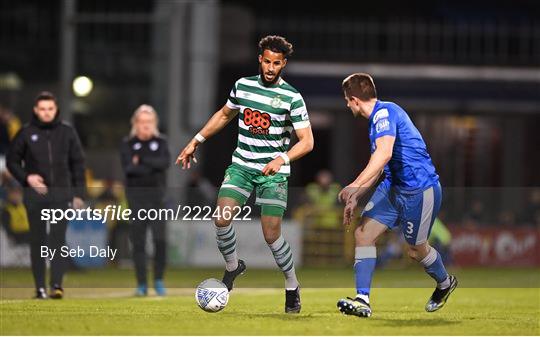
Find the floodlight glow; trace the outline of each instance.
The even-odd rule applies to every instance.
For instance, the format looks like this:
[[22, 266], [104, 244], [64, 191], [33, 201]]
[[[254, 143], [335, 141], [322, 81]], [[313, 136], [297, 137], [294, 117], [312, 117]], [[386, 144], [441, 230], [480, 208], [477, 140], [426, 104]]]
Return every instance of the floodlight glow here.
[[73, 84], [73, 90], [76, 96], [80, 97], [84, 97], [89, 95], [93, 88], [93, 83], [91, 79], [85, 76], [79, 76], [74, 79]]

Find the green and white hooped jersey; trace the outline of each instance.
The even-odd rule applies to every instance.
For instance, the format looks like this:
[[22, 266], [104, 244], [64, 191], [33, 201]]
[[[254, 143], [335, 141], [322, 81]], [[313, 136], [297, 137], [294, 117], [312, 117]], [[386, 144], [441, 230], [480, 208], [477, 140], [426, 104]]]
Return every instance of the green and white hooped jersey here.
[[[245, 167], [261, 171], [267, 163], [288, 150], [292, 130], [307, 128], [310, 124], [305, 103], [301, 95], [296, 89], [280, 78], [278, 83], [270, 87], [265, 87], [258, 76], [240, 78], [234, 85], [226, 104], [230, 109], [239, 110], [239, 130], [237, 147], [232, 156], [232, 162]], [[290, 165], [283, 165], [277, 174], [290, 175]]]

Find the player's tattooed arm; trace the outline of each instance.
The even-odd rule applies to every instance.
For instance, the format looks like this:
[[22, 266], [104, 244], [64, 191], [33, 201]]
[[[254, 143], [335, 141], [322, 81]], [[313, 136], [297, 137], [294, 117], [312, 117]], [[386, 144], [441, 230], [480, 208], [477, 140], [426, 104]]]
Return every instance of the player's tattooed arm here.
[[338, 198], [341, 202], [346, 202], [353, 197], [357, 199], [361, 197], [377, 180], [381, 174], [385, 166], [390, 160], [392, 156], [395, 137], [387, 135], [376, 139], [376, 149], [371, 156], [369, 161], [366, 167], [352, 183], [347, 186], [339, 193]]
[[[208, 121], [198, 134], [207, 139], [217, 133], [222, 129], [238, 114], [238, 110], [231, 109], [226, 105], [216, 112]], [[197, 164], [197, 160], [195, 156], [196, 149], [201, 142], [197, 139], [193, 138], [180, 153], [176, 160], [176, 165], [181, 165], [183, 169], [189, 169], [191, 166], [191, 161]]]
[[[314, 146], [314, 139], [311, 127], [309, 126], [304, 128], [295, 130], [295, 132], [299, 140], [286, 154], [290, 162], [298, 159], [304, 156], [308, 153], [312, 151]], [[285, 164], [285, 160], [279, 156], [270, 162], [263, 168], [262, 173], [267, 176], [276, 174], [280, 169], [283, 164]]]

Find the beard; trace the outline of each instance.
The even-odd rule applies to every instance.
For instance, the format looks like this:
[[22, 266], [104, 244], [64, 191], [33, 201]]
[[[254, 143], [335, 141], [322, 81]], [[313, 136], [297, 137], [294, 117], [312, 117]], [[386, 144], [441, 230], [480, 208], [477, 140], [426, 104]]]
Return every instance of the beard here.
[[259, 72], [261, 80], [262, 81], [264, 86], [268, 86], [273, 85], [279, 80], [282, 70], [278, 71], [280, 72], [275, 73], [274, 79], [271, 81], [267, 81], [264, 75], [264, 73], [261, 65], [259, 65]]

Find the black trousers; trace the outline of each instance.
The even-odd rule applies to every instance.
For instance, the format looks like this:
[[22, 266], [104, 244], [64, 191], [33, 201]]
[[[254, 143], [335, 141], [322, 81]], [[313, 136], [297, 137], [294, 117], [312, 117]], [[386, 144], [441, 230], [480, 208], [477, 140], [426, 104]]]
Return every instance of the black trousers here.
[[[130, 234], [133, 250], [133, 258], [135, 267], [137, 283], [140, 285], [147, 285], [147, 265], [146, 244], [148, 228], [151, 232], [154, 251], [153, 268], [153, 272], [154, 280], [163, 280], [166, 263], [166, 223], [162, 220], [144, 220], [136, 219], [131, 222], [130, 227]], [[158, 210], [163, 206], [161, 202], [152, 202], [146, 201], [140, 202], [138, 197], [137, 199], [128, 200], [133, 216], [137, 218], [137, 214], [140, 209], [154, 209]]]
[[61, 247], [66, 245], [66, 240], [67, 220], [62, 220], [53, 224], [41, 219], [41, 212], [43, 208], [58, 209], [66, 209], [68, 206], [68, 202], [45, 202], [25, 201], [30, 228], [30, 245], [31, 263], [32, 271], [36, 288], [45, 288], [46, 282], [46, 261], [48, 258], [42, 257], [42, 247], [49, 249], [55, 249], [55, 253], [54, 257], [50, 262], [50, 287], [61, 287], [65, 271], [68, 264], [68, 257], [61, 257]]

